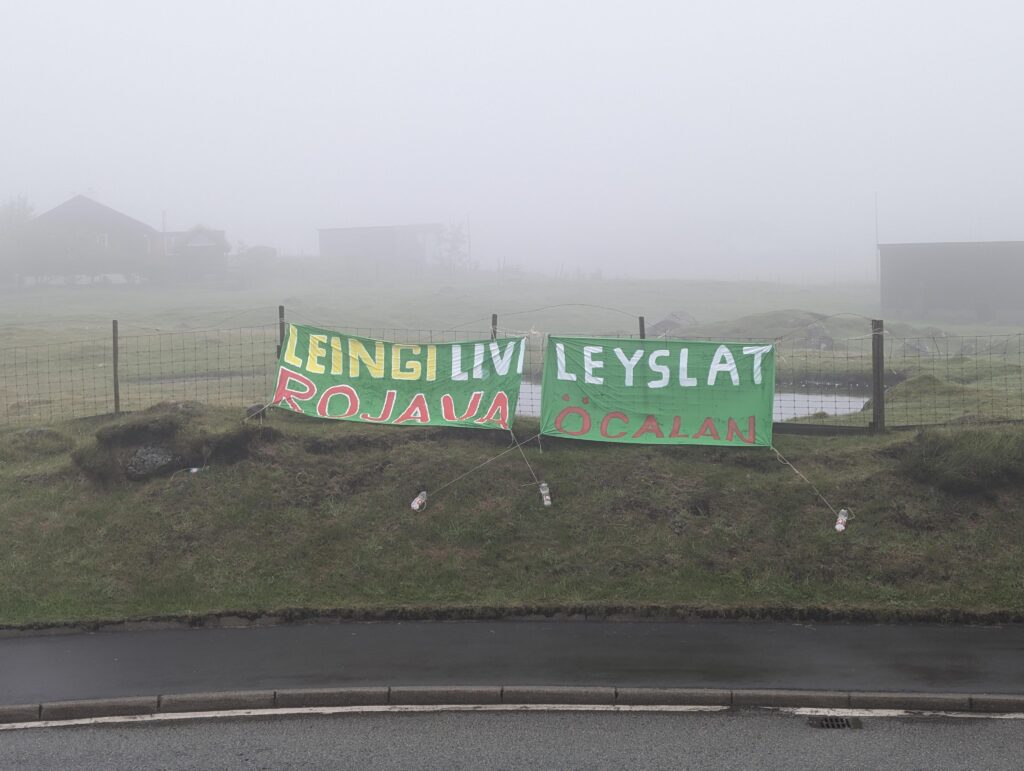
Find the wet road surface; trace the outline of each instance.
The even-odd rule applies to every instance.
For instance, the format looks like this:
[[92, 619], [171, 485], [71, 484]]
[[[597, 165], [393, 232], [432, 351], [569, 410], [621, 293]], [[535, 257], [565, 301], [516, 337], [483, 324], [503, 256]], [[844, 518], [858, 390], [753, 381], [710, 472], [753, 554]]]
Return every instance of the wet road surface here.
[[860, 730], [811, 728], [806, 718], [784, 713], [742, 711], [727, 714], [597, 713], [443, 713], [216, 720], [189, 723], [48, 728], [5, 732], [0, 741], [0, 767], [26, 770], [62, 768], [271, 769], [305, 768], [412, 769], [549, 769], [809, 769], [1019, 769], [1024, 736], [1024, 720], [865, 718]]
[[1024, 625], [978, 626], [765, 623], [761, 622], [625, 623], [597, 622], [500, 621], [496, 622], [392, 622], [316, 624], [258, 628], [147, 631], [0, 637], [0, 704], [205, 691], [384, 685], [588, 685], [1017, 693], [1024, 693]]

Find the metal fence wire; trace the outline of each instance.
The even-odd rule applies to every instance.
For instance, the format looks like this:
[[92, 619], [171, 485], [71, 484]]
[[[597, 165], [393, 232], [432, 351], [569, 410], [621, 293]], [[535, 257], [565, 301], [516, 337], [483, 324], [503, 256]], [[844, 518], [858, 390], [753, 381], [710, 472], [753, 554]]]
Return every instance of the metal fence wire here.
[[[946, 336], [907, 338], [884, 336], [884, 359], [872, 355], [872, 335], [869, 328], [861, 335], [842, 340], [812, 336], [774, 340], [732, 338], [733, 342], [773, 342], [776, 346], [775, 421], [815, 426], [868, 428], [873, 421], [872, 386], [879, 376], [884, 387], [885, 426], [891, 427], [1024, 420], [1024, 335]], [[107, 414], [139, 411], [163, 402], [193, 401], [215, 406], [243, 408], [270, 400], [275, 383], [280, 322], [256, 326], [122, 335], [111, 338], [0, 349], [0, 385], [3, 401], [0, 426], [23, 427]], [[449, 343], [523, 334], [504, 330], [441, 330], [329, 325], [338, 332], [405, 343]], [[529, 332], [518, 415], [539, 416], [545, 333]], [[636, 334], [601, 334], [608, 337], [637, 338]], [[118, 401], [115, 405], [115, 365]]]
[[887, 339], [886, 363], [886, 407], [889, 425], [914, 425], [946, 423], [994, 422], [1024, 419], [1024, 334], [952, 337], [944, 336]]
[[3, 408], [0, 412], [0, 422], [13, 426], [27, 426], [110, 413], [114, 411], [114, 395], [111, 339], [73, 342], [48, 343], [0, 349], [0, 385]]
[[151, 334], [119, 337], [120, 408], [124, 411], [137, 411], [161, 402], [176, 401], [193, 401], [216, 406], [244, 406], [265, 402], [273, 392], [277, 358], [278, 324], [252, 327]]

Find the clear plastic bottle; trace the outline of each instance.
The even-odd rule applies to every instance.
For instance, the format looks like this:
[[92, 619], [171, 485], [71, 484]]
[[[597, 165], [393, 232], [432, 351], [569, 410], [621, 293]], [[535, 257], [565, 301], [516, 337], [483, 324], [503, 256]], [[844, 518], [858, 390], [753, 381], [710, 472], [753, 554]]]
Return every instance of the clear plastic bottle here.
[[850, 517], [848, 510], [843, 507], [838, 513], [835, 525], [835, 530], [838, 532], [844, 532], [848, 521]]
[[539, 484], [539, 488], [543, 504], [546, 507], [550, 507], [552, 504], [549, 484], [541, 480]]

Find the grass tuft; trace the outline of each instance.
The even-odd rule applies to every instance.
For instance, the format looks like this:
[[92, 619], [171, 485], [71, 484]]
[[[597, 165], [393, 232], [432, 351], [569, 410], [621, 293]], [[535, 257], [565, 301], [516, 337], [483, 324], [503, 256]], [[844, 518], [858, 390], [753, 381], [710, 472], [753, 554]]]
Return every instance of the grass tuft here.
[[988, 429], [970, 429], [964, 430], [940, 429], [923, 431], [904, 447], [900, 464], [901, 472], [921, 483], [934, 485], [944, 491], [961, 494], [986, 492], [990, 494], [1001, 488], [1019, 484], [1024, 478], [1024, 433], [1019, 428], [993, 427]]

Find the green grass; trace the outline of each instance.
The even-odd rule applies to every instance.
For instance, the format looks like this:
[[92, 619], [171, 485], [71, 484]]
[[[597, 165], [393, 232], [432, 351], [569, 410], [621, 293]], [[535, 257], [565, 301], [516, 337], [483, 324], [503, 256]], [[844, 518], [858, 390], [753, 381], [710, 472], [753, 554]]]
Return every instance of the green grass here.
[[[508, 436], [498, 432], [368, 426], [320, 422], [274, 411], [263, 429], [242, 429], [237, 411], [157, 411], [116, 420], [66, 422], [52, 432], [0, 433], [0, 599], [0, 624], [16, 625], [239, 612], [411, 609], [423, 613], [463, 609], [683, 606], [715, 612], [791, 613], [809, 609], [882, 617], [936, 612], [1024, 614], [1024, 518], [1020, 517], [1022, 429], [1006, 427], [990, 442], [990, 433], [974, 430], [836, 439], [779, 436], [776, 446], [837, 506], [848, 506], [856, 516], [843, 536], [832, 530], [833, 515], [803, 482], [768, 450], [620, 446], [547, 439], [524, 448], [528, 459], [553, 488], [554, 507], [544, 509], [521, 456], [511, 451], [443, 491], [437, 488], [507, 448]], [[118, 474], [126, 456], [140, 443], [169, 443], [187, 465], [208, 460], [205, 471], [130, 483]], [[416, 514], [408, 505], [420, 488], [433, 491], [426, 511]], [[536, 433], [536, 423], [519, 422], [520, 436]]]

